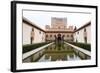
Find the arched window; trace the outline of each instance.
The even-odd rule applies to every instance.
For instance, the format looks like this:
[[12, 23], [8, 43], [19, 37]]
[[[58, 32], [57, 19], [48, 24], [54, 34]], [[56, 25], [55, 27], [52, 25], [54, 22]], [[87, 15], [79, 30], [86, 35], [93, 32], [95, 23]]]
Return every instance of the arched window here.
[[52, 35], [49, 36], [52, 37]]
[[48, 35], [45, 36], [48, 37]]
[[62, 36], [65, 37], [65, 35]]
[[66, 36], [69, 37], [69, 35]]
[[73, 35], [70, 36], [73, 37]]
[[79, 32], [76, 33], [79, 34]]
[[84, 32], [86, 32], [86, 28], [84, 28]]
[[34, 31], [34, 28], [32, 28], [32, 31]]
[[56, 35], [53, 36], [56, 37]]

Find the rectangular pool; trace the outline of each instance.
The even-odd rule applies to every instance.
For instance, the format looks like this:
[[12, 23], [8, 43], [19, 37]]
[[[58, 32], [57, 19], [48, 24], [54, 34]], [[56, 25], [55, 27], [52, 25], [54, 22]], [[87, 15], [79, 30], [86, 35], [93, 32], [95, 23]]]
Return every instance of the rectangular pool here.
[[21, 62], [25, 63], [38, 62], [43, 62], [58, 61], [67, 61], [82, 60], [86, 60], [91, 59], [91, 57], [85, 54], [78, 50], [77, 50], [74, 48], [64, 43], [59, 43], [61, 44], [55, 43], [41, 50], [30, 56], [26, 58]]

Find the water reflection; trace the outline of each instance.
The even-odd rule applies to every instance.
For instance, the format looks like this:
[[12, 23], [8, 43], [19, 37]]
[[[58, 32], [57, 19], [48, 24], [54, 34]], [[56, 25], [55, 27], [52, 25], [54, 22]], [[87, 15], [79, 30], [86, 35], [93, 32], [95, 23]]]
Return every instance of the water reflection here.
[[67, 45], [63, 43], [57, 44], [59, 43], [56, 43], [52, 45], [48, 47], [47, 47], [42, 50], [39, 51], [27, 58], [23, 60], [24, 63], [35, 62], [42, 62], [57, 61], [63, 61], [78, 60], [85, 60], [90, 59], [90, 56], [88, 56], [85, 54], [77, 50], [76, 50], [70, 46]]

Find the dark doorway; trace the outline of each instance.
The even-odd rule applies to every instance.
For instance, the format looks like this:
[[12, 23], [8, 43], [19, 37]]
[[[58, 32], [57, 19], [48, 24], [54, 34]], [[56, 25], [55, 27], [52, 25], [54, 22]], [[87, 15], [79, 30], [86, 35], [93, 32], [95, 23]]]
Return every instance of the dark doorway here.
[[87, 42], [87, 37], [84, 37], [84, 40], [86, 44]]
[[61, 42], [61, 34], [58, 34], [57, 37], [57, 41], [60, 42]]
[[32, 39], [32, 37], [30, 38], [31, 42], [30, 43], [32, 44], [33, 37]]

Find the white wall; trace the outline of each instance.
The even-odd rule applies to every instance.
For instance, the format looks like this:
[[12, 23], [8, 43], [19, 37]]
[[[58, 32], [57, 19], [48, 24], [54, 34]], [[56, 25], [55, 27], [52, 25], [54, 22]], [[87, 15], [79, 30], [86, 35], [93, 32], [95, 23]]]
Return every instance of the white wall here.
[[91, 43], [91, 32], [92, 34], [91, 30], [91, 26], [89, 26], [86, 28], [87, 32], [87, 40], [88, 38], [87, 42], [90, 43]]
[[[25, 23], [23, 23], [23, 42], [24, 46], [26, 44], [31, 44], [31, 39], [30, 41], [32, 28], [34, 28], [34, 39], [32, 43], [38, 43], [45, 42], [45, 33], [42, 31], [29, 25]], [[40, 34], [40, 32], [41, 32], [41, 33]]]
[[[1, 43], [0, 48], [0, 73], [13, 73], [11, 72], [10, 71], [10, 63], [11, 55], [10, 56], [11, 52], [10, 41], [11, 43], [10, 34], [11, 34], [10, 31], [11, 28], [10, 25], [11, 27], [10, 22], [10, 16], [11, 18], [10, 11], [10, 1], [12, 0], [0, 0], [0, 10], [1, 8], [0, 15], [0, 20], [1, 18], [0, 24], [1, 22], [0, 27], [0, 45]], [[99, 73], [100, 71], [100, 57], [98, 57], [99, 65], [99, 67], [92, 68], [88, 68], [74, 69], [69, 69], [59, 70], [43, 71], [38, 71], [33, 73], [37, 73]], [[95, 5], [99, 5], [99, 9], [100, 7], [100, 0], [31, 0], [33, 1], [48, 2], [52, 2], [61, 3], [59, 2], [68, 4], [70, 3], [71, 4], [82, 4]], [[98, 13], [98, 19], [100, 19], [100, 8]], [[98, 23], [98, 29], [99, 27], [98, 31], [100, 31], [100, 27], [99, 29], [100, 25], [99, 26], [100, 22], [99, 20]], [[31, 72], [19, 72], [22, 73], [32, 73], [34, 72], [33, 71]], [[100, 38], [98, 38], [98, 43], [100, 43]], [[99, 46], [98, 51], [100, 51], [100, 45], [97, 46]], [[98, 37], [100, 37], [100, 33], [98, 33]], [[100, 56], [100, 53], [98, 53], [98, 56]]]
[[[42, 31], [35, 28], [34, 29], [34, 36], [35, 34], [33, 43], [36, 43], [45, 42], [45, 33]], [[40, 32], [41, 32], [41, 33], [40, 34]]]
[[[77, 39], [77, 42], [80, 42], [85, 43], [84, 38], [84, 28], [80, 30], [75, 32], [74, 35], [74, 41], [75, 43]], [[86, 26], [88, 27], [84, 27], [86, 28], [87, 36], [87, 43], [91, 43], [91, 26]]]
[[30, 40], [31, 35], [32, 27], [25, 23], [23, 23], [23, 44], [25, 45], [26, 44], [30, 44], [31, 41]]
[[82, 29], [74, 33], [74, 39], [75, 43], [77, 39], [77, 42], [81, 42], [84, 43], [84, 34], [83, 36], [84, 30]]

